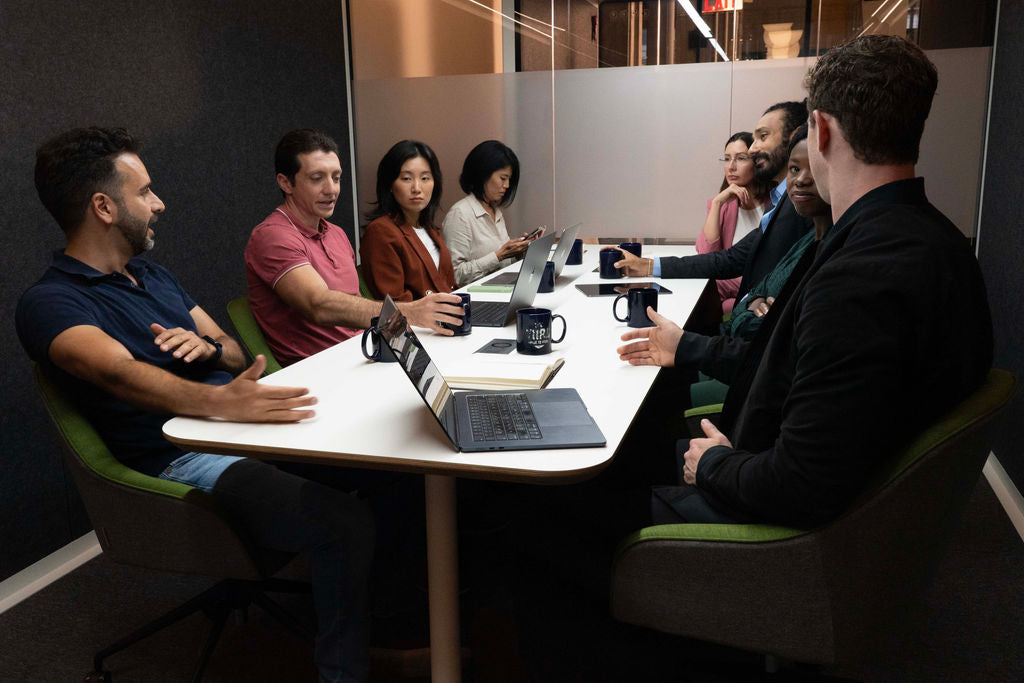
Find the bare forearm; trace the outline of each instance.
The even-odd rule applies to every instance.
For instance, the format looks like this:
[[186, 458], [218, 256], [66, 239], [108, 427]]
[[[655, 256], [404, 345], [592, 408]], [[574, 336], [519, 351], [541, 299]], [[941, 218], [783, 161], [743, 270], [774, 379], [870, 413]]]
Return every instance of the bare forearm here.
[[717, 198], [712, 201], [702, 230], [705, 240], [710, 244], [718, 242], [721, 235], [720, 217], [721, 209], [721, 205]]
[[230, 335], [224, 334], [215, 338], [222, 346], [222, 354], [216, 365], [217, 369], [222, 369], [230, 373], [234, 376], [243, 371], [247, 365], [247, 360], [244, 353], [236, 341]]
[[194, 416], [219, 416], [221, 407], [217, 398], [220, 387], [183, 379], [157, 367], [131, 359], [126, 359], [111, 363], [100, 369], [87, 369], [83, 372], [72, 372], [87, 380], [93, 382], [124, 401], [157, 413]]
[[378, 315], [381, 309], [381, 302], [329, 289], [325, 289], [311, 302], [310, 309], [306, 317], [316, 324], [326, 326], [341, 326], [357, 328], [365, 328], [369, 326], [371, 318]]

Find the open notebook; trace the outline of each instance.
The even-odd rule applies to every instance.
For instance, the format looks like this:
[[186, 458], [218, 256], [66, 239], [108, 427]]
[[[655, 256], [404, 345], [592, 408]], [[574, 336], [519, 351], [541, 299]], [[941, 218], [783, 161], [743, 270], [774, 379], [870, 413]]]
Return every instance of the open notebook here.
[[453, 370], [453, 374], [444, 374], [445, 381], [454, 389], [543, 389], [564, 364], [564, 358], [559, 358], [550, 363], [539, 362], [527, 363], [508, 363], [472, 360], [468, 360], [459, 364], [458, 368]]

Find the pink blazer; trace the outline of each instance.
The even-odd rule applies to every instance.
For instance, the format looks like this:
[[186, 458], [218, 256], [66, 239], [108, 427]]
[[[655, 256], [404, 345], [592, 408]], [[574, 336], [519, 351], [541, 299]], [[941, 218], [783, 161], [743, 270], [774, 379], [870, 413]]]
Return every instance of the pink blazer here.
[[[726, 250], [732, 246], [738, 217], [739, 201], [729, 201], [722, 206], [720, 212], [720, 238], [714, 242], [708, 242], [701, 229], [696, 244], [697, 252], [701, 254], [716, 251]], [[741, 278], [735, 278], [727, 280], [717, 280], [717, 286], [722, 303], [723, 313], [730, 314], [734, 305]], [[711, 211], [712, 199], [708, 199], [707, 204], [707, 212]]]

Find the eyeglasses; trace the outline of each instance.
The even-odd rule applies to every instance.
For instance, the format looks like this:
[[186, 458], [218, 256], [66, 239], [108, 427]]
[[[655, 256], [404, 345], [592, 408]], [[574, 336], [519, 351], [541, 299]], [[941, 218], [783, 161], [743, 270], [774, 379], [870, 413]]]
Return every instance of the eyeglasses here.
[[733, 157], [725, 156], [718, 158], [718, 161], [723, 163], [728, 164], [734, 161], [738, 164], [743, 164], [748, 162], [752, 160], [752, 156], [743, 154], [741, 154]]

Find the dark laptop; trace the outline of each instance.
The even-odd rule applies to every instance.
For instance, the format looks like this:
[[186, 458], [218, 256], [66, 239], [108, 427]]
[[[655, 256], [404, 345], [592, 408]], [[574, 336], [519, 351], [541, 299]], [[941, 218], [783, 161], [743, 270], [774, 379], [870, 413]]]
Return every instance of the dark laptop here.
[[606, 441], [576, 390], [569, 388], [532, 390], [518, 392], [487, 391], [453, 392], [402, 315], [395, 307], [390, 297], [386, 296], [376, 329], [383, 343], [387, 343], [403, 369], [458, 451], [517, 450], [604, 446]]
[[471, 305], [471, 322], [473, 327], [503, 327], [514, 315], [516, 310], [532, 306], [555, 234], [542, 237], [531, 243], [527, 250], [519, 272], [516, 276], [516, 282], [509, 302], [485, 302], [473, 301]]
[[[554, 263], [554, 272], [556, 279], [560, 276], [564, 268], [573, 244], [578, 235], [582, 221], [564, 229], [561, 233], [558, 244], [550, 260]], [[510, 285], [515, 283], [519, 272], [504, 272], [483, 283], [485, 285]]]

